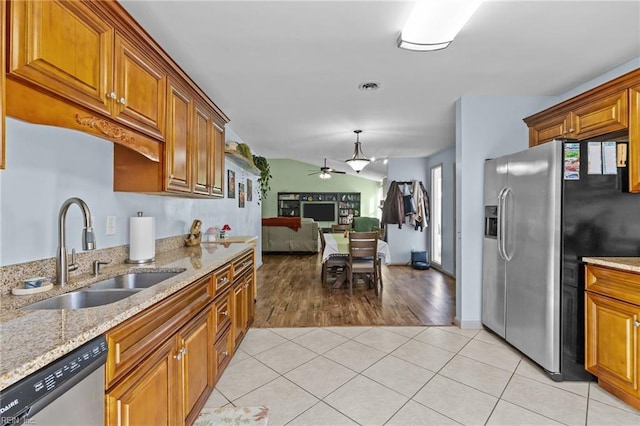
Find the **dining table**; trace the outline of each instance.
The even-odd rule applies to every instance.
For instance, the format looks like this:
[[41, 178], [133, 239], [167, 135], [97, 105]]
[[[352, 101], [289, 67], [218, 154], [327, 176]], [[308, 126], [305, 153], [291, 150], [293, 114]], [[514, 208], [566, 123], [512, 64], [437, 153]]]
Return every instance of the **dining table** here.
[[[347, 257], [349, 254], [349, 241], [348, 234], [341, 232], [337, 233], [328, 233], [324, 234], [325, 242], [325, 247], [322, 256], [322, 263], [326, 262], [331, 257]], [[382, 240], [378, 239], [377, 246], [377, 252], [378, 258], [382, 259], [386, 265], [391, 263], [391, 257], [388, 243]], [[346, 269], [338, 278], [333, 285], [333, 289], [341, 288], [346, 279]]]

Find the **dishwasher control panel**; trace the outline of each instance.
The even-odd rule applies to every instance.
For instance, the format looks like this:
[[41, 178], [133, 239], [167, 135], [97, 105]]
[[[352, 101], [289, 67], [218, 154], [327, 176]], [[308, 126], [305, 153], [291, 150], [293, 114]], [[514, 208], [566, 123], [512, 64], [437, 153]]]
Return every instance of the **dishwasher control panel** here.
[[105, 337], [101, 336], [76, 349], [50, 364], [35, 372], [0, 392], [0, 425], [19, 424], [28, 417], [35, 414], [33, 407], [46, 405], [54, 400], [96, 369], [105, 363], [108, 349]]

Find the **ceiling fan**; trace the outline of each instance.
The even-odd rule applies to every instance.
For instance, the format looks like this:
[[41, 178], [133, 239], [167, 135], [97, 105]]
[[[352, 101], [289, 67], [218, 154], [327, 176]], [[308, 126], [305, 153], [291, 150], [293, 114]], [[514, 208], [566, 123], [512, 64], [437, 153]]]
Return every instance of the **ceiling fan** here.
[[309, 176], [313, 175], [318, 174], [321, 179], [329, 179], [333, 173], [338, 174], [345, 174], [346, 172], [333, 169], [327, 166], [327, 161], [325, 157], [324, 162], [324, 166], [321, 167], [319, 171], [315, 171], [314, 173], [310, 173], [308, 174]]

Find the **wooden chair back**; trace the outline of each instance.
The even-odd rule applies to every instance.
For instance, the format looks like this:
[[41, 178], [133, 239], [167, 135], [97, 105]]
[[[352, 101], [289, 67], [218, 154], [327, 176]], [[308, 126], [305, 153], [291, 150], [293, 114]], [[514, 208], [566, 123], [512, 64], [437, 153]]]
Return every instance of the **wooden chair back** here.
[[326, 246], [326, 243], [323, 230], [319, 228], [319, 234], [321, 245], [321, 253], [323, 253]]
[[332, 225], [332, 232], [335, 233], [342, 232], [346, 230], [350, 230], [351, 229], [351, 225], [349, 224], [336, 224]]
[[378, 232], [351, 232], [349, 235], [349, 257], [354, 260], [363, 259], [375, 259], [377, 255], [377, 250]]

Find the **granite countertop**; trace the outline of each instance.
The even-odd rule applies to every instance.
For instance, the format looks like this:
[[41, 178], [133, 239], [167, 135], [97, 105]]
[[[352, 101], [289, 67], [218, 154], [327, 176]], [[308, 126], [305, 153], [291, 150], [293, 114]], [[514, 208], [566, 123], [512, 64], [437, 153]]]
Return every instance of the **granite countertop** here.
[[[54, 361], [65, 354], [107, 331], [150, 306], [180, 290], [201, 277], [225, 264], [242, 253], [253, 251], [253, 244], [234, 244], [209, 244], [193, 247], [183, 247], [158, 253], [154, 263], [144, 266], [121, 263], [103, 267], [99, 278], [88, 274], [70, 275], [70, 283], [63, 288], [57, 286], [46, 292], [29, 296], [2, 295], [0, 318], [0, 391]], [[158, 271], [183, 271], [175, 276], [118, 302], [98, 307], [70, 310], [59, 309], [51, 310], [23, 310], [18, 308], [50, 297], [78, 289], [94, 282], [139, 269]]]
[[586, 263], [591, 264], [614, 268], [640, 274], [640, 257], [583, 257], [582, 261]]

